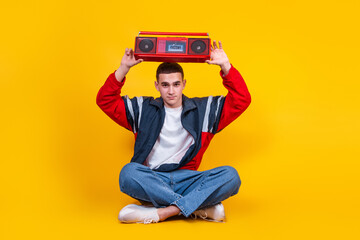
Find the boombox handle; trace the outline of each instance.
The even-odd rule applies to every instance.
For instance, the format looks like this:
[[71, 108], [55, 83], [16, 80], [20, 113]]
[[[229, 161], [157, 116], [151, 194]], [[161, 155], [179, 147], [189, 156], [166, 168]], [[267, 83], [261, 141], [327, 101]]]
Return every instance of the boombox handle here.
[[209, 38], [209, 34], [207, 33], [198, 33], [182, 32], [156, 32], [144, 31], [140, 31], [138, 35], [169, 35], [186, 36], [208, 36]]

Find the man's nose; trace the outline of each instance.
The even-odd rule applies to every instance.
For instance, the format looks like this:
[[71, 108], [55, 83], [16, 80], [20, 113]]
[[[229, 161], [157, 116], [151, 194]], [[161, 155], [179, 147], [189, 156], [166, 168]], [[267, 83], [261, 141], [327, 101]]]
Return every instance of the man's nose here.
[[169, 88], [169, 93], [172, 94], [174, 93], [174, 88], [175, 87], [171, 86]]

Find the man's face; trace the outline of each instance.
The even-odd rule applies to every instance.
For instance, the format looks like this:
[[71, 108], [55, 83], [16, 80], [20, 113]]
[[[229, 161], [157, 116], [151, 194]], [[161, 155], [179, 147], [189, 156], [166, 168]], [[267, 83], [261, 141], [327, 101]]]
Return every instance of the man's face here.
[[180, 72], [175, 73], [163, 74], [159, 74], [158, 81], [155, 82], [155, 86], [156, 88], [160, 93], [166, 107], [172, 108], [176, 108], [181, 106], [182, 104], [182, 92], [185, 86], [187, 80], [183, 80]]

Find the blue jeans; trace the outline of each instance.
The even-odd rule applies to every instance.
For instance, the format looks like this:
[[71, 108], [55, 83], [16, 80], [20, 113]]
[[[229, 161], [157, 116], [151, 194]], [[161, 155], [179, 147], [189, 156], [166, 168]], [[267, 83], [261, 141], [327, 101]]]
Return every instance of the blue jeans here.
[[175, 205], [179, 208], [184, 216], [188, 217], [196, 210], [214, 205], [238, 193], [241, 182], [237, 172], [233, 167], [227, 166], [219, 167], [205, 171], [197, 171], [181, 169], [170, 172], [160, 172], [152, 170], [148, 167], [138, 163], [128, 163], [121, 169], [119, 180], [121, 191], [126, 194], [140, 201], [150, 202], [157, 208]]

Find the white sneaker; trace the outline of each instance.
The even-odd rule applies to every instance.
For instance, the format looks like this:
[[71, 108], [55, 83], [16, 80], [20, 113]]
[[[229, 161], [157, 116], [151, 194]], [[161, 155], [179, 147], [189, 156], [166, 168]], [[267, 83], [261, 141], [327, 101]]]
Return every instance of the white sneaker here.
[[192, 213], [193, 218], [196, 219], [197, 217], [201, 218], [205, 220], [219, 222], [224, 222], [225, 220], [225, 212], [224, 207], [221, 202], [218, 204], [204, 209], [198, 210]]
[[148, 206], [132, 204], [130, 204], [126, 206], [119, 212], [118, 218], [121, 222], [128, 223], [142, 223], [147, 224], [152, 223], [156, 223], [159, 221], [159, 217], [157, 212], [157, 208]]

